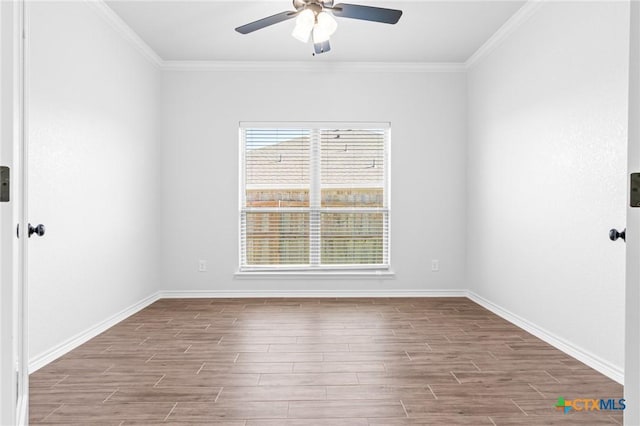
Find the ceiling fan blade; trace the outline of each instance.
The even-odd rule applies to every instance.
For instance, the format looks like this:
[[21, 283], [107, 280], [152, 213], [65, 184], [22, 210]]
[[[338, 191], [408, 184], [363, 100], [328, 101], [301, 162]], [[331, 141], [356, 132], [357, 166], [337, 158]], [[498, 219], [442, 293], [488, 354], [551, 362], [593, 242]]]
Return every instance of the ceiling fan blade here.
[[285, 11], [253, 22], [246, 24], [235, 29], [238, 32], [242, 34], [247, 34], [255, 31], [278, 23], [295, 17], [299, 12], [297, 11]]
[[403, 11], [399, 10], [357, 5], [341, 3], [329, 9], [335, 16], [362, 20], [393, 24], [397, 23], [402, 15]]
[[318, 54], [325, 53], [331, 50], [330, 43], [328, 39], [327, 41], [319, 43], [314, 43], [314, 48], [315, 54]]

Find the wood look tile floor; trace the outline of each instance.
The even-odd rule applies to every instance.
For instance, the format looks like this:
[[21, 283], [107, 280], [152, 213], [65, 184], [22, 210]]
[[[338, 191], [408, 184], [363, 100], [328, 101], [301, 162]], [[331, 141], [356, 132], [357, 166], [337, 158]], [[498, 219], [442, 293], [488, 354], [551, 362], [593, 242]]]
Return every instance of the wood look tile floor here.
[[375, 298], [367, 299], [162, 299], [132, 316], [30, 376], [30, 424], [135, 425], [167, 424], [260, 425], [608, 425], [622, 424], [622, 413], [609, 411], [561, 413], [554, 408], [557, 398], [622, 398], [622, 386], [465, 298]]

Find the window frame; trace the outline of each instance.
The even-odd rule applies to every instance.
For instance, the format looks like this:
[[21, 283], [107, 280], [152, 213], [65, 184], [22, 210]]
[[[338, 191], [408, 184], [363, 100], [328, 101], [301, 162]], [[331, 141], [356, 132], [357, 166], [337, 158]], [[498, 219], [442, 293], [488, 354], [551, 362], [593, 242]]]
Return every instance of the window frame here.
[[[391, 269], [391, 122], [248, 122], [240, 121], [238, 130], [239, 154], [238, 243], [238, 269], [236, 276], [257, 276], [264, 277], [278, 274], [307, 276], [336, 276], [346, 278], [373, 275], [381, 278], [394, 276]], [[322, 232], [309, 231], [309, 263], [298, 265], [247, 265], [243, 251], [243, 218], [246, 213], [268, 212], [278, 210], [278, 208], [259, 207], [246, 207], [246, 143], [245, 130], [250, 129], [279, 129], [305, 129], [310, 131], [309, 176], [309, 207], [290, 207], [279, 210], [286, 212], [309, 212], [309, 224], [311, 224], [313, 214], [317, 215], [316, 221], [320, 225], [322, 213], [383, 213], [382, 250], [383, 264], [320, 264], [322, 256]], [[320, 132], [328, 129], [351, 130], [384, 130], [383, 147], [383, 207], [361, 207], [351, 208], [321, 207], [321, 192], [323, 188], [321, 178], [322, 150]], [[317, 243], [316, 263], [313, 263], [312, 246]]]

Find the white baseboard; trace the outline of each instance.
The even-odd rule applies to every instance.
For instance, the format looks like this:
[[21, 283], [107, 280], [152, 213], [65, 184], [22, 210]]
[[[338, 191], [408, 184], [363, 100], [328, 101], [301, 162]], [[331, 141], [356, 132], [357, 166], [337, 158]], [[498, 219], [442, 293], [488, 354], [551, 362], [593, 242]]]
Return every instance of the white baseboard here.
[[223, 290], [179, 291], [167, 290], [159, 292], [161, 298], [294, 298], [298, 297], [303, 298], [337, 298], [360, 297], [381, 297], [385, 298], [396, 297], [467, 297], [467, 290], [457, 289], [455, 290], [350, 290], [346, 291], [336, 290], [320, 290], [306, 291], [302, 290], [280, 291], [276, 290], [258, 291], [233, 291]]
[[17, 408], [16, 423], [17, 426], [28, 426], [29, 422], [28, 415], [29, 399], [29, 395], [27, 391], [26, 394], [20, 401]]
[[613, 380], [621, 384], [624, 382], [624, 373], [621, 368], [613, 364], [551, 332], [538, 326], [471, 291], [468, 291], [468, 298], [495, 314], [501, 317], [535, 336], [570, 356], [580, 361]]
[[34, 372], [91, 339], [118, 323], [158, 300], [160, 297], [160, 293], [155, 293], [113, 315], [105, 320], [95, 325], [84, 331], [79, 333], [58, 345], [34, 357], [29, 360], [29, 374]]
[[134, 304], [94, 326], [74, 336], [49, 350], [34, 357], [29, 362], [29, 374], [34, 372], [100, 334], [121, 321], [143, 309], [158, 300], [164, 298], [257, 298], [261, 297], [268, 298], [309, 297], [377, 297], [467, 297], [467, 290], [411, 290], [351, 291], [235, 291], [213, 290], [178, 291], [167, 290], [157, 292]]
[[204, 290], [182, 291], [166, 290], [160, 291], [151, 295], [92, 327], [78, 334], [49, 350], [32, 358], [29, 363], [29, 373], [32, 373], [65, 354], [123, 320], [143, 309], [157, 300], [165, 298], [291, 298], [295, 297], [310, 298], [386, 297], [466, 297], [492, 312], [589, 366], [622, 385], [624, 378], [624, 374], [622, 369], [560, 337], [501, 307], [471, 291], [462, 289], [446, 290], [406, 290], [356, 290], [342, 291], [338, 290], [314, 291], [293, 290], [289, 291], [250, 291]]

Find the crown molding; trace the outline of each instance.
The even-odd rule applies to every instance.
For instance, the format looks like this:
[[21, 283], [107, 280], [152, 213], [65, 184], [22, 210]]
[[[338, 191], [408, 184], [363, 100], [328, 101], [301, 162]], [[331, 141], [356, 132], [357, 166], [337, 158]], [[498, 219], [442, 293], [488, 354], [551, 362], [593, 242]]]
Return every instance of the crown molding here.
[[464, 62], [442, 63], [420, 62], [339, 62], [293, 61], [214, 61], [207, 60], [197, 61], [182, 61], [164, 60], [125, 22], [108, 6], [104, 0], [83, 0], [108, 22], [115, 31], [128, 41], [151, 63], [162, 70], [177, 71], [265, 71], [272, 70], [277, 71], [356, 72], [369, 72], [378, 73], [383, 72], [410, 73], [465, 72], [486, 57], [507, 38], [514, 31], [529, 19], [542, 4], [550, 0], [529, 0], [511, 17], [472, 55]]
[[139, 36], [132, 30], [130, 26], [126, 23], [106, 4], [104, 0], [85, 0], [85, 2], [92, 6], [93, 9], [121, 36], [126, 40], [131, 43], [134, 48], [146, 59], [151, 63], [157, 67], [162, 67], [163, 61], [161, 57]]
[[162, 61], [163, 70], [180, 71], [249, 71], [253, 70], [302, 71], [308, 71], [329, 72], [333, 71], [348, 72], [403, 72], [414, 73], [437, 72], [465, 72], [466, 68], [464, 63], [430, 63], [414, 62], [402, 63], [380, 62], [313, 62], [309, 61], [303, 62], [286, 61], [278, 62], [256, 61]]
[[496, 48], [501, 44], [517, 29], [522, 25], [538, 10], [540, 6], [549, 0], [527, 0], [527, 2], [512, 16], [472, 55], [464, 63], [466, 69], [470, 69], [491, 53]]

